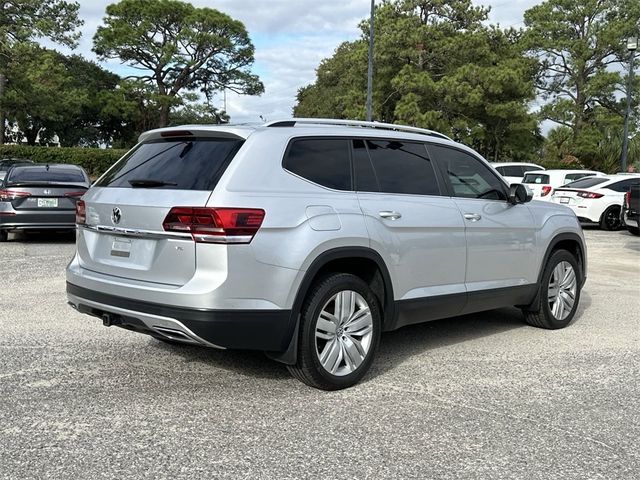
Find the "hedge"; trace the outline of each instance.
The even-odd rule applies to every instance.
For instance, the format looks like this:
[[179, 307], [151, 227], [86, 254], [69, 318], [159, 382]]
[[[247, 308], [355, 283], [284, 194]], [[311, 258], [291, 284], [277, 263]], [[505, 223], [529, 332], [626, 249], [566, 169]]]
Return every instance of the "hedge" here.
[[62, 163], [79, 165], [84, 168], [91, 177], [95, 178], [102, 174], [117, 160], [128, 151], [123, 149], [108, 149], [88, 148], [66, 147], [50, 147], [15, 145], [0, 145], [0, 159], [5, 158], [14, 158], [29, 159], [35, 162], [42, 163]]

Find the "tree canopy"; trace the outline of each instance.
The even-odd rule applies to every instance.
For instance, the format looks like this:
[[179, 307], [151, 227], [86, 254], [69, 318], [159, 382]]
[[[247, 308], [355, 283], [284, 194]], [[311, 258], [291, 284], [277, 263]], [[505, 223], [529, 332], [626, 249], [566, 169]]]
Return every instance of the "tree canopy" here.
[[94, 50], [100, 59], [118, 59], [142, 72], [131, 77], [148, 84], [155, 90], [159, 111], [158, 126], [168, 125], [171, 107], [181, 104], [181, 92], [202, 91], [207, 97], [224, 88], [243, 94], [257, 95], [263, 92], [264, 88], [258, 77], [250, 72], [254, 59], [254, 47], [243, 24], [223, 13], [211, 8], [197, 8], [190, 4], [176, 0], [122, 0], [107, 7], [103, 26], [99, 27], [94, 37]]

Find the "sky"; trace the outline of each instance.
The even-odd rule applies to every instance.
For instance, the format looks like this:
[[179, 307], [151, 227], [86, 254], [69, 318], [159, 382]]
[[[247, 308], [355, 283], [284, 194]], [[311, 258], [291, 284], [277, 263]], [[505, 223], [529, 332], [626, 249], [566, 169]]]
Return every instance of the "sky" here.
[[[259, 75], [265, 86], [265, 93], [260, 96], [239, 96], [231, 93], [227, 94], [227, 110], [233, 122], [259, 122], [261, 117], [269, 121], [291, 117], [297, 89], [314, 81], [316, 68], [322, 59], [330, 56], [341, 42], [357, 39], [360, 35], [358, 24], [369, 15], [370, 0], [191, 0], [192, 5], [217, 9], [244, 23], [256, 48], [253, 72]], [[82, 35], [79, 45], [74, 51], [92, 60], [98, 61], [91, 49], [93, 36], [98, 26], [102, 24], [106, 6], [115, 0], [78, 0], [81, 5], [79, 14], [85, 24], [80, 28]], [[474, 0], [475, 5], [491, 6], [490, 21], [505, 27], [522, 27], [523, 12], [542, 0]], [[117, 61], [99, 62], [102, 66], [124, 77], [133, 71]], [[65, 53], [71, 53], [68, 49], [42, 42]], [[219, 108], [223, 107], [223, 98], [221, 94], [217, 98]]]

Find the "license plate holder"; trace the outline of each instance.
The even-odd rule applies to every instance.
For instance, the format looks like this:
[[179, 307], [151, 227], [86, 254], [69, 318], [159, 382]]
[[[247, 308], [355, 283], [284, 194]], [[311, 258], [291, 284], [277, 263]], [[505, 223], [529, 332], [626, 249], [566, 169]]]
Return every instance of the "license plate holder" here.
[[119, 257], [124, 258], [129, 258], [131, 253], [131, 249], [132, 243], [131, 239], [127, 238], [118, 237], [114, 237], [112, 242], [111, 253], [110, 251], [111, 256]]
[[37, 207], [40, 208], [57, 208], [58, 206], [58, 199], [56, 198], [38, 198], [37, 201]]
[[568, 204], [570, 202], [570, 198], [568, 197], [561, 197], [560, 199], [560, 203], [564, 204]]

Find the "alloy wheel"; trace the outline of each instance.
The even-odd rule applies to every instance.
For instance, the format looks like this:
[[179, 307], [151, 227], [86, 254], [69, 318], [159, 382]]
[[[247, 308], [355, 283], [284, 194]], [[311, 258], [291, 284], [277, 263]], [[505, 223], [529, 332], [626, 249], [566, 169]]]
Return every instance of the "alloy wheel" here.
[[548, 300], [549, 308], [553, 316], [558, 320], [563, 320], [569, 316], [573, 309], [575, 303], [577, 288], [577, 279], [575, 271], [572, 265], [566, 261], [561, 261], [554, 269], [549, 280], [548, 293]]
[[349, 290], [343, 290], [332, 296], [322, 309], [316, 321], [315, 334], [316, 353], [322, 367], [329, 373], [336, 376], [345, 376], [355, 371], [364, 361], [371, 347], [373, 335], [373, 320], [369, 305], [360, 293]]

